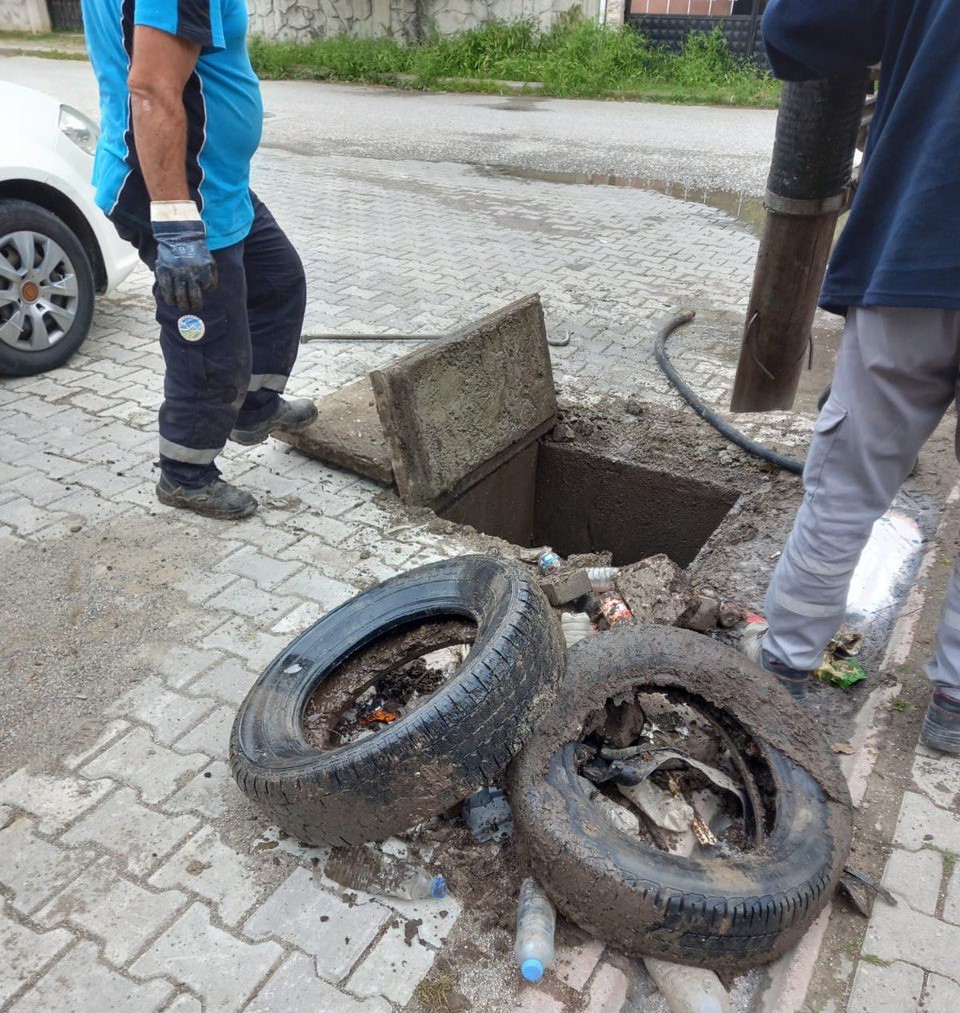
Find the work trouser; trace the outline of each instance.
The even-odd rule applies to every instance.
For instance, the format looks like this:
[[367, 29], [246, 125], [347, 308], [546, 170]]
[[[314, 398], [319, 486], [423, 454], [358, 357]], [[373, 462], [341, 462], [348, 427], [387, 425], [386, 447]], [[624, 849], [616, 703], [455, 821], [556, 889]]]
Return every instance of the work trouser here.
[[[921, 448], [940, 422], [951, 403], [960, 397], [960, 311], [918, 308], [850, 308], [829, 398], [818, 417], [803, 474], [805, 496], [767, 594], [765, 609], [770, 628], [763, 645], [774, 658], [797, 670], [814, 670], [820, 663], [825, 648], [842, 623], [851, 578], [874, 524], [890, 506], [900, 486], [911, 470]], [[926, 667], [930, 681], [960, 700], [960, 568], [956, 568], [945, 599], [938, 630], [935, 656]]]
[[[184, 311], [163, 301], [154, 283], [161, 346], [165, 361], [164, 398], [159, 414], [161, 472], [174, 484], [198, 488], [221, 474], [214, 463], [234, 426], [247, 427], [274, 414], [296, 358], [305, 308], [306, 287], [303, 267], [295, 250], [265, 205], [251, 192], [255, 216], [248, 236], [237, 244], [213, 251], [218, 273], [218, 287], [203, 293], [203, 309], [197, 312]], [[149, 223], [118, 210], [112, 217], [120, 236], [136, 246], [144, 263], [154, 271], [157, 249]]]

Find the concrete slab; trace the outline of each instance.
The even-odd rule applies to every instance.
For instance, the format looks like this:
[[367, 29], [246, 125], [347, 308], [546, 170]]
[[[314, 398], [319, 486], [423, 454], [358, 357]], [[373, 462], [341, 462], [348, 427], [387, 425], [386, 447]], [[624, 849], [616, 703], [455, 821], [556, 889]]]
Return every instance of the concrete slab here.
[[438, 508], [450, 502], [553, 426], [556, 415], [556, 396], [540, 296], [532, 294], [464, 328], [448, 339], [418, 350], [370, 374], [378, 410], [390, 450], [394, 472], [401, 498], [408, 503]]
[[382, 426], [376, 409], [373, 390], [368, 376], [316, 401], [319, 416], [310, 427], [297, 433], [276, 433], [274, 437], [291, 445], [309, 456], [362, 475], [380, 483], [389, 485], [393, 483], [393, 468]]

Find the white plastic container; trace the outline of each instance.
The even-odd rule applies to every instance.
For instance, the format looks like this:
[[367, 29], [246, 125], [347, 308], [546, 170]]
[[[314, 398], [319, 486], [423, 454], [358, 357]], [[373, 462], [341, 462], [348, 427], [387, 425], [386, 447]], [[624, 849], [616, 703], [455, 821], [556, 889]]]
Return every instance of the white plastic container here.
[[647, 969], [670, 1008], [671, 1013], [730, 1013], [731, 1007], [728, 993], [714, 971], [677, 964], [645, 956], [644, 961]]
[[561, 613], [561, 624], [566, 646], [570, 648], [576, 643], [592, 634], [594, 630], [589, 616], [585, 613]]
[[615, 579], [618, 573], [618, 567], [590, 567], [586, 571], [591, 583], [592, 589], [596, 592], [606, 591], [615, 589]]
[[324, 871], [327, 877], [343, 886], [385, 896], [406, 900], [442, 898], [446, 895], [446, 885], [442, 876], [433, 876], [425, 870], [372, 846], [361, 846], [353, 848], [333, 849]]
[[514, 957], [525, 980], [535, 982], [541, 979], [545, 970], [552, 965], [554, 954], [555, 912], [551, 903], [532, 877], [523, 880], [519, 897]]

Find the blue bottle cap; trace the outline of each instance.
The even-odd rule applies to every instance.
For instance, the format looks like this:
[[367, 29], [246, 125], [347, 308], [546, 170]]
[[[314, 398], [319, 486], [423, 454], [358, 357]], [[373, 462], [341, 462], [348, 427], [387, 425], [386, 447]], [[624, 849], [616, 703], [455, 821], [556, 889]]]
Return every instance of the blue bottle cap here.
[[524, 960], [521, 966], [521, 972], [524, 979], [531, 982], [537, 982], [543, 977], [544, 969], [542, 962], [535, 958], [529, 958]]
[[439, 899], [446, 897], [446, 884], [443, 876], [437, 876], [432, 880], [431, 893], [432, 897]]

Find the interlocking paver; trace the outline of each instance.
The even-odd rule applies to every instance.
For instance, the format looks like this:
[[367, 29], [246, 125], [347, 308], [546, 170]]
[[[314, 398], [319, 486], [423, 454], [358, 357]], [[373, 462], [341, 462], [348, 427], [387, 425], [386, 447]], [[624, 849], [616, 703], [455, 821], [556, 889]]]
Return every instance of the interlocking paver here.
[[309, 870], [302, 868], [295, 870], [285, 881], [254, 913], [243, 926], [245, 934], [255, 940], [271, 937], [282, 939], [315, 957], [318, 974], [335, 983], [341, 981], [376, 937], [391, 915], [387, 910], [371, 902], [361, 902], [351, 905], [320, 888]]
[[586, 1013], [620, 1013], [626, 998], [630, 982], [625, 973], [611, 964], [606, 964], [601, 965], [591, 981]]
[[203, 1008], [200, 1000], [192, 996], [186, 994], [182, 994], [176, 997], [164, 1010], [163, 1013], [203, 1013]]
[[920, 790], [940, 807], [956, 811], [960, 797], [960, 766], [953, 757], [937, 754], [922, 746], [917, 750], [912, 771], [913, 780]]
[[189, 752], [202, 752], [209, 756], [218, 757], [226, 757], [228, 750], [230, 733], [236, 714], [236, 708], [219, 706], [189, 731], [174, 743], [174, 750]]
[[87, 748], [77, 753], [70, 753], [62, 758], [63, 764], [71, 770], [75, 770], [109, 745], [130, 728], [129, 722], [119, 719], [114, 719], [105, 724], [103, 730], [94, 742]]
[[235, 802], [239, 797], [239, 791], [234, 782], [228, 764], [219, 760], [209, 764], [178, 791], [163, 803], [163, 809], [172, 812], [194, 812], [212, 819], [216, 819], [224, 815], [231, 800]]
[[45, 932], [36, 932], [10, 919], [0, 910], [0, 1007], [72, 941], [71, 933], [61, 929]]
[[11, 892], [11, 906], [24, 913], [30, 913], [39, 907], [67, 884], [94, 860], [96, 854], [86, 849], [69, 850], [46, 841], [35, 834], [33, 821], [24, 816], [11, 821], [0, 833], [0, 883]]
[[116, 872], [112, 859], [104, 858], [86, 870], [33, 916], [39, 924], [49, 927], [65, 923], [92, 933], [102, 939], [105, 959], [118, 966], [126, 964], [188, 901], [186, 895], [177, 891], [151, 892]]
[[923, 1013], [956, 1013], [960, 1008], [960, 985], [956, 980], [950, 979], [934, 974], [929, 974], [927, 980], [923, 996], [922, 1007]]
[[214, 707], [214, 700], [181, 695], [169, 689], [156, 677], [147, 677], [112, 703], [107, 709], [108, 714], [116, 716], [127, 716], [150, 727], [155, 741], [163, 745], [169, 745], [192, 727]]
[[243, 1013], [251, 1013], [328, 1013], [390, 1013], [390, 1006], [381, 999], [358, 1000], [345, 995], [327, 982], [317, 976], [313, 960], [299, 953], [293, 953], [268, 981]]
[[215, 664], [204, 674], [184, 688], [183, 692], [218, 698], [235, 707], [239, 706], [256, 680], [257, 674], [245, 667], [236, 658], [225, 658]]
[[904, 796], [893, 843], [910, 850], [917, 850], [928, 844], [960, 855], [960, 817], [937, 807], [932, 801], [913, 792], [907, 792]]
[[418, 984], [429, 971], [436, 957], [436, 951], [424, 944], [415, 934], [408, 937], [405, 920], [397, 918], [351, 976], [345, 987], [351, 992], [364, 997], [381, 995], [402, 1006], [409, 1002]]
[[300, 569], [302, 564], [296, 562], [279, 559], [264, 554], [247, 545], [215, 566], [217, 572], [228, 572], [248, 579], [264, 590], [272, 590]]
[[[180, 689], [215, 664], [222, 660], [222, 655], [216, 652], [198, 650], [186, 644], [154, 642], [142, 645], [138, 651], [138, 656], [162, 677], [167, 684], [175, 689]], [[205, 575], [197, 574], [197, 580], [202, 581]]]
[[211, 924], [209, 913], [202, 904], [194, 904], [130, 967], [130, 973], [137, 977], [147, 978], [160, 975], [185, 985], [202, 998], [207, 1013], [227, 1013], [241, 1009], [248, 998], [278, 962], [283, 952], [274, 942], [250, 943], [241, 941]]
[[904, 1013], [916, 1009], [923, 988], [924, 974], [923, 969], [897, 960], [886, 967], [862, 961], [858, 965], [846, 1013]]
[[227, 610], [253, 618], [264, 618], [274, 622], [297, 606], [298, 600], [262, 591], [253, 581], [245, 578], [238, 578], [224, 590], [210, 599], [206, 603], [209, 608]]
[[104, 966], [98, 959], [96, 946], [90, 942], [80, 942], [53, 966], [28, 993], [10, 1008], [11, 1013], [86, 1013], [152, 1013], [160, 1009], [174, 989], [167, 982], [155, 981], [141, 985]]
[[250, 622], [242, 617], [236, 616], [218, 626], [201, 641], [205, 647], [221, 650], [238, 656], [246, 666], [256, 670], [264, 667], [287, 646], [288, 640], [258, 631]]
[[903, 902], [895, 907], [881, 904], [875, 906], [863, 944], [863, 953], [889, 961], [902, 960], [949, 977], [957, 975], [957, 965], [954, 955], [960, 951], [960, 927], [915, 911]]
[[25, 768], [21, 768], [0, 782], [0, 803], [6, 803], [26, 811], [37, 817], [38, 829], [47, 835], [62, 828], [97, 804], [100, 800], [114, 785], [108, 780], [91, 781], [80, 778], [63, 778], [41, 773], [31, 774]]
[[316, 571], [305, 569], [277, 586], [278, 593], [285, 595], [295, 595], [301, 598], [308, 598], [318, 603], [326, 610], [330, 610], [356, 595], [357, 591], [356, 587], [324, 576]]
[[254, 862], [222, 843], [214, 829], [207, 827], [200, 831], [163, 865], [150, 879], [150, 884], [158, 888], [178, 888], [196, 893], [213, 903], [222, 920], [230, 926], [235, 926], [246, 912], [253, 906], [263, 891], [262, 878]]
[[930, 849], [924, 849], [918, 852], [911, 852], [894, 849], [889, 858], [882, 883], [900, 899], [900, 903], [907, 903], [920, 913], [935, 915], [939, 898], [943, 866], [942, 855]]
[[202, 754], [181, 754], [157, 744], [148, 731], [142, 728], [135, 728], [83, 767], [80, 772], [88, 777], [112, 777], [137, 789], [146, 803], [156, 803], [169, 796], [190, 773], [199, 769], [208, 761]]
[[187, 815], [173, 817], [156, 812], [138, 804], [134, 790], [122, 787], [72, 827], [61, 839], [62, 843], [69, 846], [96, 845], [121, 857], [124, 861], [128, 872], [133, 875], [145, 875], [152, 869], [197, 826], [197, 819]]

